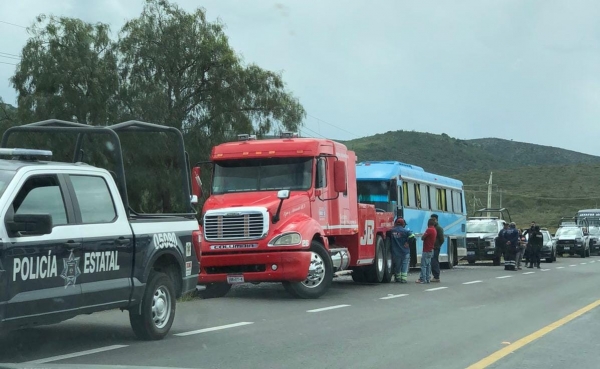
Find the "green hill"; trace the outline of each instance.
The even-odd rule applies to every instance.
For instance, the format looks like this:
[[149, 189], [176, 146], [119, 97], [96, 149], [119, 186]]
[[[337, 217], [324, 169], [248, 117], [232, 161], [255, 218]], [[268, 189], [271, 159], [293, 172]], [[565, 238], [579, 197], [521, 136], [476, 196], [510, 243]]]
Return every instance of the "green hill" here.
[[593, 156], [572, 151], [546, 146], [495, 139], [462, 140], [453, 138], [445, 134], [440, 135], [411, 131], [390, 131], [385, 133], [348, 141], [344, 143], [358, 154], [358, 161], [375, 160], [396, 160], [421, 166], [428, 171], [444, 175], [450, 175], [475, 170], [481, 170], [486, 171], [511, 168], [517, 166], [529, 166], [592, 163], [600, 163], [600, 157]]
[[[500, 207], [500, 197], [502, 197], [502, 206], [509, 210], [513, 219], [519, 227], [526, 228], [532, 220], [552, 230], [556, 228], [561, 216], [574, 216], [577, 210], [589, 208], [600, 208], [600, 189], [597, 185], [600, 181], [600, 164], [575, 164], [571, 165], [527, 167], [521, 167], [509, 170], [493, 171], [493, 182], [502, 190], [502, 194], [494, 192], [492, 198], [492, 207]], [[485, 207], [487, 200], [486, 184], [489, 177], [489, 172], [473, 171], [455, 175], [466, 185], [481, 185], [481, 188], [467, 187], [466, 194], [467, 208], [471, 216], [475, 209]]]
[[[600, 188], [595, 184], [600, 183], [600, 157], [552, 147], [492, 138], [469, 140], [463, 140], [452, 138], [444, 134], [440, 135], [410, 131], [394, 131], [344, 142], [356, 152], [359, 161], [374, 160], [395, 160], [418, 165], [430, 172], [451, 176], [462, 180], [466, 189], [467, 208], [470, 213], [487, 205], [487, 191], [486, 184], [493, 170], [493, 182], [502, 192], [502, 206], [508, 208], [514, 221], [521, 227], [526, 227], [532, 219], [553, 230], [561, 216], [574, 216], [579, 209], [600, 207]], [[500, 204], [500, 193], [494, 192], [491, 204], [497, 208]]]

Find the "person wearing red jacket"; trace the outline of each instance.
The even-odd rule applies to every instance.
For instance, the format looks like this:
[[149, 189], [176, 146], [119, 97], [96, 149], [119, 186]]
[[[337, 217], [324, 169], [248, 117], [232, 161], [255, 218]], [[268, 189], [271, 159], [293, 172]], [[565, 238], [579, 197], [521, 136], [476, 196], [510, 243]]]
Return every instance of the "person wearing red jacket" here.
[[435, 223], [434, 219], [429, 219], [428, 223], [428, 227], [422, 236], [423, 243], [423, 247], [421, 261], [421, 272], [419, 280], [416, 281], [416, 283], [430, 283], [431, 267], [431, 260], [433, 255], [435, 240], [436, 242], [437, 232], [435, 228]]

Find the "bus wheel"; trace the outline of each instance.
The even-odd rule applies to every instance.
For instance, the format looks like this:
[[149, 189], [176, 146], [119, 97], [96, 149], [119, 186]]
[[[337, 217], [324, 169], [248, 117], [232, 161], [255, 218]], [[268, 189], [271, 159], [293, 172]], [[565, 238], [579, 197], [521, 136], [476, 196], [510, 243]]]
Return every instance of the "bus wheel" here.
[[385, 257], [385, 248], [383, 239], [379, 234], [376, 239], [375, 250], [375, 256], [373, 264], [369, 267], [366, 275], [368, 283], [381, 283], [383, 280], [385, 269], [386, 264]]
[[384, 251], [385, 256], [384, 261], [385, 259], [385, 266], [383, 279], [382, 283], [387, 283], [391, 282], [393, 274], [393, 262], [391, 248], [391, 240], [388, 236], [384, 242], [385, 246]]
[[313, 240], [310, 247], [311, 259], [311, 263], [305, 280], [301, 282], [283, 282], [283, 285], [287, 292], [298, 298], [309, 299], [319, 298], [328, 290], [331, 285], [333, 277], [333, 267], [330, 255], [325, 248], [322, 243]]
[[454, 250], [454, 244], [452, 243], [451, 242], [448, 246], [448, 252], [447, 254], [448, 262], [443, 264], [443, 268], [446, 269], [453, 269], [454, 265], [454, 257], [455, 259]]

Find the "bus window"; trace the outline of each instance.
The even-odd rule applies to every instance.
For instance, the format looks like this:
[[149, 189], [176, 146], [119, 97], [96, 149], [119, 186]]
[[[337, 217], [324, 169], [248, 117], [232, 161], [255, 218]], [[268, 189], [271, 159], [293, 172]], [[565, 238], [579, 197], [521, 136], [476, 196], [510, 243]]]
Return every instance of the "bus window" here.
[[425, 184], [420, 184], [420, 188], [422, 203], [422, 208], [424, 209], [428, 209], [430, 208], [429, 203], [429, 190], [428, 186], [424, 185]]
[[408, 190], [408, 195], [409, 201], [408, 199], [409, 205], [406, 206], [411, 206], [412, 203], [412, 207], [416, 207], [415, 195], [414, 186], [407, 184]]
[[436, 188], [432, 186], [431, 187], [427, 186], [429, 187], [429, 191], [430, 205], [431, 210], [439, 210], [438, 205], [438, 203], [436, 197], [437, 190]]
[[403, 205], [406, 206], [410, 206], [409, 197], [408, 184], [407, 182], [403, 182], [402, 189], [403, 187]]
[[436, 193], [437, 209], [443, 211], [447, 211], [446, 193], [445, 189], [437, 189]]
[[415, 203], [417, 208], [422, 208], [421, 197], [420, 188], [419, 184], [414, 183], [416, 184], [414, 184], [415, 199], [416, 199]]
[[398, 203], [398, 198], [397, 183], [396, 179], [393, 179], [390, 184], [389, 192], [390, 194], [389, 196], [390, 202], [394, 202]]
[[452, 196], [452, 192], [449, 188], [445, 190], [446, 196], [445, 195], [446, 201], [446, 205], [447, 209], [446, 210], [450, 212], [454, 212], [453, 209]]

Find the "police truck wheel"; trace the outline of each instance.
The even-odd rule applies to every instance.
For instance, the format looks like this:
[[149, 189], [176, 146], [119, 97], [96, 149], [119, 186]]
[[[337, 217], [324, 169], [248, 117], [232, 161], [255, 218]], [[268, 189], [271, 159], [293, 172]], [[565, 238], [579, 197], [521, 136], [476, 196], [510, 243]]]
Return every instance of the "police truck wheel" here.
[[171, 328], [175, 316], [176, 302], [176, 296], [173, 282], [165, 273], [159, 272], [151, 272], [141, 303], [141, 310], [139, 305], [129, 310], [130, 322], [132, 328], [135, 334], [139, 339], [146, 340], [158, 340], [164, 338]]
[[384, 247], [385, 261], [385, 265], [384, 274], [382, 282], [387, 283], [391, 282], [393, 274], [393, 264], [391, 248], [391, 238], [389, 237], [388, 236], [384, 242], [385, 248]]
[[211, 283], [206, 285], [204, 290], [199, 291], [198, 294], [201, 298], [206, 299], [223, 297], [228, 293], [232, 287], [232, 285], [225, 283]]
[[383, 239], [379, 234], [376, 239], [375, 250], [375, 256], [373, 264], [369, 267], [366, 275], [368, 283], [380, 283], [383, 281], [385, 269], [386, 262], [385, 261], [385, 248]]
[[320, 297], [328, 290], [331, 285], [333, 277], [333, 265], [329, 254], [326, 250], [322, 243], [313, 240], [310, 247], [311, 261], [306, 279], [301, 282], [283, 282], [284, 288], [292, 295], [298, 298], [309, 299], [315, 299]]

